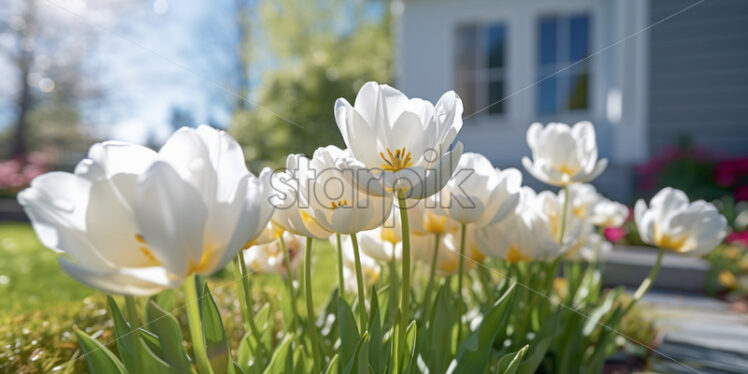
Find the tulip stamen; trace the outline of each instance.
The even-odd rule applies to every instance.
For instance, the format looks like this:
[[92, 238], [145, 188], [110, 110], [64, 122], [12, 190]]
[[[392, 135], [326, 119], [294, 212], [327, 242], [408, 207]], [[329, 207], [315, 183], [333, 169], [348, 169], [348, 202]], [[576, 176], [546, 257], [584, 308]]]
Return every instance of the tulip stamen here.
[[142, 254], [150, 261], [156, 264], [160, 264], [160, 263], [149, 249], [145, 247], [140, 247], [139, 249]]
[[335, 202], [336, 201], [331, 202], [331, 209], [334, 210], [337, 208], [345, 206], [349, 205], [348, 204], [347, 200], [341, 200], [343, 201], [339, 201]]
[[506, 260], [510, 263], [516, 263], [522, 261], [527, 261], [532, 260], [524, 254], [516, 247], [512, 245], [509, 249], [506, 256]]
[[147, 242], [141, 234], [135, 234], [134, 236], [136, 241], [141, 244], [143, 245], [139, 247], [139, 251], [152, 263], [156, 265], [161, 265], [160, 261], [155, 257], [151, 251], [147, 246]]
[[684, 236], [677, 238], [667, 234], [662, 234], [656, 226], [655, 230], [654, 240], [656, 245], [660, 247], [670, 249], [677, 252], [681, 252], [688, 237]]
[[387, 149], [386, 147], [387, 155], [385, 155], [384, 152], [380, 152], [380, 157], [386, 162], [380, 166], [385, 170], [395, 172], [400, 170], [406, 168], [413, 166], [411, 152], [406, 152], [406, 148], [397, 149], [393, 154], [389, 147]]

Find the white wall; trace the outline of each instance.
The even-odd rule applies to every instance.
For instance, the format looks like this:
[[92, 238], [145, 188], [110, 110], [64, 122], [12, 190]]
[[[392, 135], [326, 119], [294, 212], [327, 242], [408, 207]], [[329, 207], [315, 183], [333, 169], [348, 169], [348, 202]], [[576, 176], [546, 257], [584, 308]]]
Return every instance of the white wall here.
[[[477, 0], [458, 1], [446, 0], [405, 0], [397, 32], [397, 86], [409, 95], [435, 100], [444, 92], [455, 87], [454, 68], [454, 31], [457, 25], [472, 22], [503, 22], [507, 27], [507, 58], [508, 78], [505, 91], [509, 97], [504, 103], [507, 114], [499, 117], [478, 115], [466, 119], [460, 138], [465, 144], [467, 150], [483, 153], [498, 165], [517, 165], [521, 156], [530, 154], [525, 141], [525, 132], [530, 123], [556, 121], [571, 123], [581, 120], [589, 120], [596, 124], [601, 152], [615, 164], [628, 164], [645, 159], [647, 147], [644, 130], [646, 115], [638, 100], [632, 98], [644, 87], [640, 81], [647, 78], [642, 69], [647, 65], [643, 62], [637, 65], [636, 61], [646, 57], [636, 52], [646, 40], [646, 32], [621, 44], [611, 45], [629, 35], [637, 20], [643, 16], [640, 8], [646, 9], [647, 0], [507, 0], [503, 1]], [[536, 89], [537, 17], [545, 13], [587, 11], [592, 15], [591, 52], [603, 51], [592, 58], [592, 74], [589, 111], [583, 115], [573, 114], [542, 118], [536, 114]], [[620, 115], [616, 115], [616, 104], [620, 109]]]

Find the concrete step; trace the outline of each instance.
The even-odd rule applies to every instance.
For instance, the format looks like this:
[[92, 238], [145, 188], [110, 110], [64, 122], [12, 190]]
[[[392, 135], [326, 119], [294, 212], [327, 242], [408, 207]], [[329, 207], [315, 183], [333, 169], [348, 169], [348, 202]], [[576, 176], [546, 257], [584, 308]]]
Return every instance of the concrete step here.
[[677, 373], [748, 373], [748, 315], [732, 311], [727, 303], [704, 296], [656, 292], [647, 293], [641, 302], [640, 306], [648, 318], [652, 318], [654, 325], [658, 332], [658, 339], [661, 343], [652, 356], [651, 362], [652, 368], [660, 372]]
[[[657, 250], [653, 248], [617, 245], [604, 260], [603, 285], [607, 287], [623, 286], [628, 287], [637, 287], [648, 275], [656, 259]], [[663, 258], [659, 274], [653, 286], [655, 289], [697, 293], [704, 293], [708, 271], [710, 267], [708, 262], [702, 259], [689, 257], [670, 252], [666, 252]]]

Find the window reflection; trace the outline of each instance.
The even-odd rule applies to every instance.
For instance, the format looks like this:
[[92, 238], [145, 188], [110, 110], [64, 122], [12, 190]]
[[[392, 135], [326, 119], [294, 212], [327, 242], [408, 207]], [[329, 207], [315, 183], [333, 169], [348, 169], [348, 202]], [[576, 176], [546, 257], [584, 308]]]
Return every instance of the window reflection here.
[[456, 30], [456, 85], [458, 94], [462, 97], [465, 115], [470, 115], [478, 111], [487, 114], [505, 114], [505, 106], [503, 101], [505, 93], [505, 81], [507, 28], [502, 24], [470, 24], [459, 26]]
[[544, 16], [538, 20], [538, 79], [541, 80], [537, 86], [537, 109], [540, 114], [547, 115], [557, 114], [561, 112], [589, 109], [590, 70], [589, 66], [590, 46], [590, 16], [587, 14], [563, 15]]

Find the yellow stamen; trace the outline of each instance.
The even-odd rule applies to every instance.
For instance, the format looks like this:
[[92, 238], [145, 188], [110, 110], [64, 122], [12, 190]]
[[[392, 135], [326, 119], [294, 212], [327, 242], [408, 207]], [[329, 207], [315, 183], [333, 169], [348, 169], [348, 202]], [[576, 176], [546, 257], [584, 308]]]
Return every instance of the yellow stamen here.
[[576, 170], [573, 168], [572, 168], [565, 163], [560, 166], [559, 171], [563, 174], [565, 174], [571, 177], [577, 174]]
[[424, 226], [425, 230], [431, 233], [438, 234], [442, 234], [446, 232], [446, 227], [447, 217], [445, 216], [436, 215], [430, 212], [426, 212], [426, 216], [424, 219]]
[[144, 238], [141, 234], [135, 234], [134, 236], [136, 241], [142, 245], [138, 249], [147, 259], [150, 262], [154, 265], [159, 266], [161, 265], [160, 261], [155, 257], [148, 247], [146, 242]]
[[391, 242], [389, 243], [395, 244], [399, 241], [395, 232], [392, 228], [382, 227], [380, 233], [380, 238], [384, 241]]
[[157, 265], [161, 265], [160, 261], [158, 261], [153, 254], [148, 248], [144, 247], [140, 247], [139, 249], [148, 260], [153, 263]]
[[199, 273], [204, 272], [208, 270], [209, 261], [213, 256], [214, 252], [218, 249], [214, 244], [210, 243], [204, 247], [203, 253], [200, 260], [197, 264], [192, 261], [190, 261], [188, 270], [188, 274]]
[[406, 168], [413, 166], [413, 164], [411, 161], [411, 152], [406, 152], [406, 148], [396, 149], [394, 155], [388, 146], [386, 149], [387, 155], [380, 151], [380, 156], [384, 161], [385, 163], [381, 165], [382, 169], [389, 171], [395, 172], [400, 170]]
[[347, 200], [341, 200], [343, 201], [331, 202], [331, 209], [334, 210], [337, 208], [345, 206], [349, 205], [348, 204]]
[[662, 248], [670, 249], [676, 252], [681, 252], [685, 249], [684, 245], [687, 239], [686, 234], [678, 238], [666, 234], [662, 234], [658, 228], [659, 227], [655, 227], [654, 233], [655, 245]]
[[531, 260], [528, 256], [524, 255], [519, 249], [512, 245], [510, 247], [506, 257], [506, 260], [511, 263], [514, 263], [522, 261], [527, 261]]

